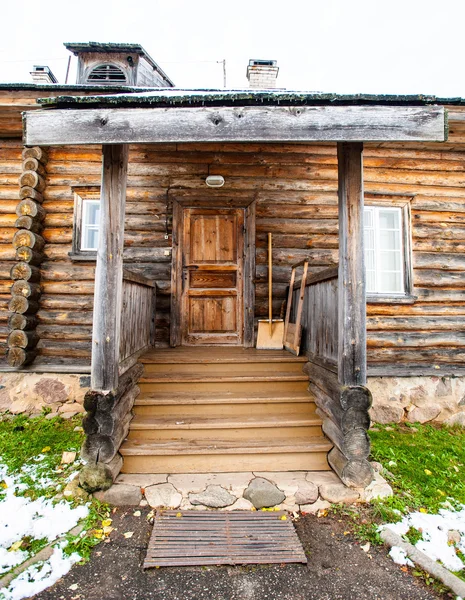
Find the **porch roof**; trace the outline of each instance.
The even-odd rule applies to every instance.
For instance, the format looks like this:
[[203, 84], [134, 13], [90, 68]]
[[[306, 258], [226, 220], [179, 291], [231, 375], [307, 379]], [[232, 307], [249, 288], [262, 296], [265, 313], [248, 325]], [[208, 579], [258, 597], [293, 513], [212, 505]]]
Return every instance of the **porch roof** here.
[[252, 90], [196, 89], [162, 88], [141, 90], [133, 87], [133, 91], [112, 94], [79, 96], [67, 95], [40, 98], [36, 101], [45, 108], [101, 108], [105, 107], [118, 108], [131, 107], [204, 106], [259, 106], [288, 105], [327, 106], [332, 105], [347, 106], [366, 105], [409, 106], [444, 105], [465, 105], [465, 99], [459, 97], [451, 98], [443, 98], [432, 95], [417, 94], [409, 95], [355, 94], [341, 94], [293, 90]]

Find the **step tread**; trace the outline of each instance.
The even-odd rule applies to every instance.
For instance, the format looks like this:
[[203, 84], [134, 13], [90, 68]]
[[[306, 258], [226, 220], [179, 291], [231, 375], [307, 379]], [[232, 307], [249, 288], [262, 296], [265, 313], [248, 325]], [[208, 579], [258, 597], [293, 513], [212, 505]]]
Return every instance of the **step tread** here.
[[304, 373], [284, 371], [285, 372], [278, 372], [271, 370], [259, 371], [249, 374], [232, 374], [228, 371], [220, 372], [195, 374], [182, 372], [160, 373], [152, 373], [141, 376], [139, 383], [164, 383], [168, 382], [179, 383], [195, 383], [199, 382], [203, 383], [214, 382], [234, 382], [287, 381], [308, 381], [308, 376]]
[[259, 392], [253, 393], [198, 392], [178, 392], [169, 394], [166, 392], [141, 392], [135, 402], [135, 406], [152, 405], [178, 405], [187, 404], [191, 405], [202, 404], [229, 404], [252, 403], [306, 402], [313, 403], [313, 396], [305, 391], [300, 392], [296, 391], [287, 393], [282, 392], [270, 393], [263, 393]]
[[133, 431], [137, 430], [166, 429], [174, 430], [205, 429], [228, 429], [284, 427], [297, 427], [316, 426], [321, 425], [321, 421], [318, 417], [284, 416], [265, 416], [258, 418], [251, 417], [247, 418], [243, 417], [217, 417], [203, 418], [191, 417], [163, 418], [144, 415], [136, 415], [131, 422], [130, 429]]
[[234, 454], [265, 454], [298, 453], [327, 452], [332, 448], [332, 444], [323, 436], [317, 436], [298, 439], [269, 441], [265, 443], [261, 440], [234, 441], [216, 440], [150, 441], [144, 440], [140, 442], [136, 439], [126, 440], [119, 450], [123, 456], [138, 455], [142, 456], [159, 455], [165, 455]]
[[167, 348], [161, 349], [149, 352], [140, 357], [139, 361], [146, 364], [206, 363], [222, 363], [226, 364], [233, 363], [239, 363], [296, 362], [305, 363], [307, 360], [306, 356], [295, 356], [284, 350], [262, 350], [239, 348], [207, 347], [209, 348], [191, 347], [180, 347], [175, 349]]

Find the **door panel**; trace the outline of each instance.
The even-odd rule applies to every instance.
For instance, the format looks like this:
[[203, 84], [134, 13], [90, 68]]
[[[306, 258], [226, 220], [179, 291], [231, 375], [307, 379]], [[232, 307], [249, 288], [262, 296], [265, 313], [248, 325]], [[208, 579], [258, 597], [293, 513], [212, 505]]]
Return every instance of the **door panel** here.
[[190, 345], [234, 345], [241, 344], [243, 339], [243, 243], [244, 213], [243, 209], [217, 209], [183, 208], [181, 330], [183, 343]]

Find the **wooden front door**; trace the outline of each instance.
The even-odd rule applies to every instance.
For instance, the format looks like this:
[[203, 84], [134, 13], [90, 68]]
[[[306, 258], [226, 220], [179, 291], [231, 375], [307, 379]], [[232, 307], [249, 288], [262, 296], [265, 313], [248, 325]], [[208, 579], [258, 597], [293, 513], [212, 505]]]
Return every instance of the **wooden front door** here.
[[181, 335], [182, 343], [188, 345], [240, 345], [243, 341], [243, 294], [244, 208], [189, 208], [183, 207], [181, 251], [182, 261], [181, 312]]

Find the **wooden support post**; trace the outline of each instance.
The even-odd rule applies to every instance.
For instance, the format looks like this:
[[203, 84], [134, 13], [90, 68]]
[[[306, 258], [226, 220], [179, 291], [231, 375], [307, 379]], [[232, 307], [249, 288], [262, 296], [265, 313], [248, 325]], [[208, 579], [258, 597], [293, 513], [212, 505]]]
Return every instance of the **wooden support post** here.
[[95, 280], [91, 377], [91, 387], [93, 391], [107, 392], [116, 390], [118, 386], [118, 375], [120, 336], [120, 319], [122, 303], [123, 247], [128, 155], [128, 146], [124, 144], [103, 145], [103, 156], [100, 210], [100, 231]]
[[337, 149], [338, 163], [339, 230], [339, 297], [338, 301], [339, 313], [338, 374], [340, 384], [345, 386], [366, 385], [366, 301], [363, 233], [363, 163], [362, 159], [363, 143], [338, 143]]

